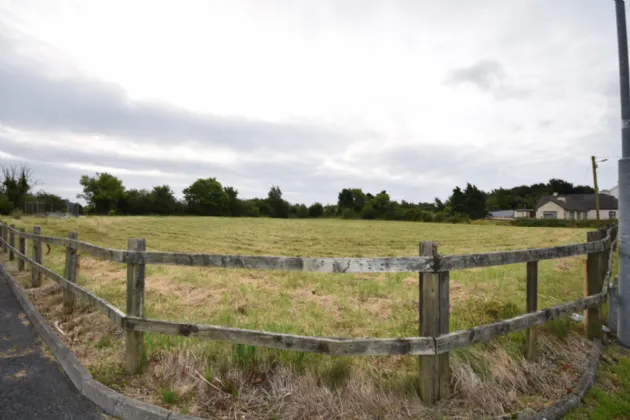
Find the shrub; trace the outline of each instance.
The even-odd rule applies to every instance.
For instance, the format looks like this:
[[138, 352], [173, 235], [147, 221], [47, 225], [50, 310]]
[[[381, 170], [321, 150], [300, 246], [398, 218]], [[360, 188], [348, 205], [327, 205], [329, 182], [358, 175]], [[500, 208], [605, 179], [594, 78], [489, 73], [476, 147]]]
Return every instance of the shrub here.
[[314, 203], [309, 207], [308, 212], [309, 217], [313, 218], [317, 218], [323, 216], [324, 214], [324, 208], [322, 204], [320, 203]]
[[23, 217], [23, 213], [20, 209], [16, 209], [11, 212], [10, 217], [17, 220], [21, 219], [22, 215]]
[[446, 220], [446, 216], [445, 213], [441, 212], [437, 213], [436, 213], [433, 219], [433, 221], [437, 223], [441, 223], [445, 221]]
[[351, 209], [344, 209], [342, 216], [343, 219], [358, 219], [359, 217], [359, 216], [356, 212]]
[[298, 218], [308, 218], [309, 216], [309, 211], [306, 205], [302, 204], [298, 206], [297, 211], [296, 213]]
[[2, 194], [0, 194], [0, 214], [8, 215], [12, 212], [14, 208], [12, 203], [6, 195]]
[[[536, 219], [525, 218], [521, 219], [510, 220], [510, 226], [527, 227], [556, 227], [579, 228], [596, 228], [597, 220], [579, 220], [551, 219]], [[600, 227], [605, 228], [617, 224], [617, 220], [600, 220]]]

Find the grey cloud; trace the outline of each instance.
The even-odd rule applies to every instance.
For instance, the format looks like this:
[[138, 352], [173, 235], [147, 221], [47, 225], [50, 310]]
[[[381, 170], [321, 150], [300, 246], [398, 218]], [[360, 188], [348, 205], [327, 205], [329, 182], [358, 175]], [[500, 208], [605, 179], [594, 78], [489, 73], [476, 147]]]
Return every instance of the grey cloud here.
[[192, 112], [172, 105], [147, 102], [131, 102], [120, 86], [89, 78], [77, 73], [65, 79], [47, 77], [46, 69], [27, 61], [18, 52], [20, 41], [0, 29], [0, 122], [10, 126], [30, 129], [99, 134], [132, 138], [136, 141], [171, 144], [175, 142], [195, 141], [208, 145], [221, 145], [246, 151], [280, 148], [295, 150], [314, 149], [325, 150], [351, 140], [334, 129], [304, 124], [278, 124], [249, 120], [245, 118], [230, 118]]
[[518, 88], [509, 84], [507, 80], [506, 72], [502, 64], [498, 61], [485, 59], [477, 62], [469, 66], [452, 70], [448, 75], [444, 83], [455, 86], [466, 83], [469, 83], [475, 86], [483, 92], [491, 93], [498, 99], [522, 98], [529, 96], [530, 92], [525, 89]]
[[466, 82], [472, 83], [483, 91], [489, 91], [494, 88], [497, 84], [505, 78], [505, 72], [502, 65], [498, 61], [492, 60], [482, 60], [470, 66], [453, 70], [447, 78], [447, 82], [453, 84], [458, 84]]

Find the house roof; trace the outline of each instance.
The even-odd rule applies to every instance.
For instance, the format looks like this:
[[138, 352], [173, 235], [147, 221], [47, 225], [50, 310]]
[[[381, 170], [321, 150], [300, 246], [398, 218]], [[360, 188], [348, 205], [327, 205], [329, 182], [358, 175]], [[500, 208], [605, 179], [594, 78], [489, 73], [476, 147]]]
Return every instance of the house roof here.
[[[573, 211], [588, 211], [596, 209], [595, 202], [595, 194], [572, 194], [570, 195], [562, 195], [554, 196], [548, 195], [541, 198], [536, 205], [536, 209], [549, 202], [553, 202], [566, 210]], [[599, 199], [600, 209], [605, 210], [618, 210], [618, 202], [617, 198], [611, 195], [599, 193]]]
[[499, 210], [495, 211], [491, 211], [490, 214], [493, 217], [513, 217], [514, 215], [514, 211], [512, 210]]

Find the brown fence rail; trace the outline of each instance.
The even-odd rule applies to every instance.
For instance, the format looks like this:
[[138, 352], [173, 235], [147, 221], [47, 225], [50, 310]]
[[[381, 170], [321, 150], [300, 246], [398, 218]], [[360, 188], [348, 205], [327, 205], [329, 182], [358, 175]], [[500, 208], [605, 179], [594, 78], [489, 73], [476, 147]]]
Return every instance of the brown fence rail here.
[[[517, 331], [528, 330], [526, 355], [529, 360], [535, 358], [535, 332], [532, 327], [585, 310], [585, 333], [588, 338], [602, 338], [601, 306], [608, 298], [608, 286], [612, 272], [613, 253], [617, 239], [617, 227], [587, 233], [587, 242], [554, 247], [479, 254], [440, 256], [435, 242], [421, 242], [420, 256], [393, 258], [315, 258], [147, 252], [144, 239], [129, 239], [127, 250], [109, 249], [78, 240], [77, 232], [70, 232], [67, 239], [41, 235], [41, 229], [37, 226], [30, 234], [0, 221], [2, 250], [8, 252], [10, 261], [18, 257], [18, 270], [23, 271], [25, 262], [31, 266], [32, 286], [40, 286], [42, 274], [56, 282], [64, 289], [64, 306], [69, 313], [73, 310], [75, 297], [86, 300], [126, 331], [126, 367], [131, 374], [140, 371], [145, 332], [198, 337], [214, 340], [278, 349], [334, 355], [361, 356], [420, 355], [420, 395], [425, 402], [433, 403], [448, 394], [450, 351]], [[419, 272], [419, 313], [420, 337], [392, 338], [339, 338], [303, 336], [201, 324], [182, 323], [144, 318], [145, 264], [161, 264], [231, 268], [285, 270], [332, 273], [399, 272]], [[527, 262], [527, 314], [491, 324], [449, 333], [449, 271]], [[587, 255], [585, 286], [585, 297], [542, 310], [537, 310], [538, 260], [564, 258], [577, 255]], [[126, 313], [76, 283], [80, 258], [76, 251], [84, 251], [95, 258], [128, 264]], [[42, 248], [44, 244], [66, 246], [65, 274], [60, 275], [44, 266]], [[26, 239], [32, 242], [32, 259], [26, 254]], [[19, 249], [15, 245], [15, 238], [19, 239]]]

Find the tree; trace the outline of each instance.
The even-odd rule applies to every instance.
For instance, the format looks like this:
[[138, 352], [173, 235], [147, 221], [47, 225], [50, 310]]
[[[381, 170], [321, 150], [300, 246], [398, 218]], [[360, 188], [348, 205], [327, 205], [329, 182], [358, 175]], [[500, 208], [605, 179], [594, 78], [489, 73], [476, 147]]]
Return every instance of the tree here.
[[23, 207], [26, 196], [37, 183], [33, 178], [31, 169], [23, 165], [19, 166], [12, 165], [2, 166], [2, 177], [3, 175], [2, 187], [3, 193], [11, 204], [14, 209], [22, 209]]
[[151, 210], [152, 213], [163, 215], [173, 214], [176, 210], [177, 206], [177, 201], [171, 188], [167, 185], [163, 185], [154, 187], [150, 194]]
[[267, 200], [270, 208], [270, 216], [273, 218], [288, 218], [290, 211], [290, 207], [289, 203], [282, 198], [282, 192], [278, 186], [272, 186], [268, 194]]
[[341, 214], [346, 209], [352, 210], [357, 213], [361, 212], [368, 201], [372, 198], [370, 194], [369, 198], [361, 189], [348, 189], [346, 188], [341, 191], [338, 196], [338, 210]]
[[474, 185], [468, 183], [464, 193], [466, 200], [465, 213], [469, 215], [471, 219], [480, 219], [485, 218], [487, 214], [486, 209], [486, 194], [480, 190]]
[[304, 204], [300, 204], [298, 207], [296, 214], [298, 218], [308, 218], [309, 216], [309, 211], [308, 207]]
[[152, 202], [151, 193], [146, 189], [131, 189], [125, 191], [123, 197], [118, 206], [118, 211], [123, 214], [130, 215], [147, 215], [151, 213], [152, 209]]
[[466, 211], [466, 197], [458, 185], [453, 190], [451, 195], [447, 201], [445, 209], [447, 213], [452, 215], [457, 214], [464, 214]]
[[213, 178], [208, 178], [204, 179], [198, 179], [188, 187], [183, 190], [184, 198], [188, 206], [189, 211], [194, 214], [200, 215], [219, 216], [223, 215], [228, 201], [228, 195], [224, 190], [220, 182]]
[[79, 198], [83, 198], [89, 205], [94, 212], [98, 214], [107, 214], [111, 212], [116, 212], [119, 208], [119, 206], [124, 197], [125, 189], [121, 180], [113, 175], [106, 173], [97, 173], [93, 178], [86, 175], [81, 176], [80, 184], [83, 188], [83, 193], [76, 196]]
[[28, 193], [24, 199], [24, 203], [37, 203], [37, 205], [41, 211], [60, 212], [65, 212], [67, 208], [66, 200], [57, 195], [53, 194], [40, 190], [34, 195]]
[[243, 203], [238, 198], [238, 190], [232, 187], [224, 187], [224, 191], [227, 197], [227, 201], [226, 205], [227, 215], [234, 217], [242, 216], [243, 212]]
[[434, 201], [434, 206], [435, 204], [436, 211], [440, 212], [445, 210], [445, 205], [440, 199], [436, 197]]
[[314, 218], [318, 218], [324, 215], [324, 208], [322, 204], [318, 202], [316, 202], [309, 207], [308, 212], [309, 217]]

